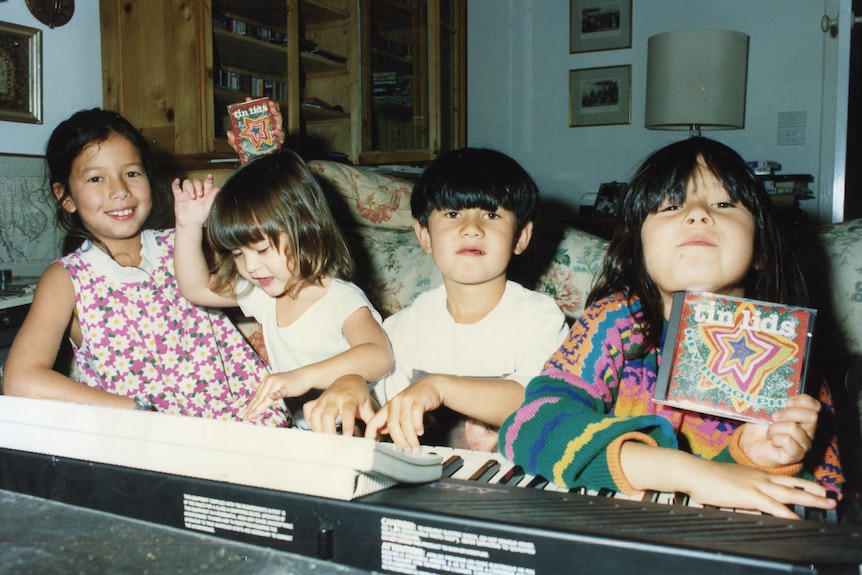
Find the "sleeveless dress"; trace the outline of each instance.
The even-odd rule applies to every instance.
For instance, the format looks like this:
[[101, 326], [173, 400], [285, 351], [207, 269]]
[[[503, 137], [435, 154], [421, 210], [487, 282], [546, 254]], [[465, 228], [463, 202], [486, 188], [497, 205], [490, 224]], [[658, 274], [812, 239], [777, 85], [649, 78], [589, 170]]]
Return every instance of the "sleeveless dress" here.
[[[81, 347], [73, 346], [78, 380], [90, 386], [123, 396], [148, 398], [160, 412], [240, 422], [242, 409], [254, 392], [250, 384], [266, 377], [266, 367], [233, 323], [221, 312], [193, 305], [181, 296], [175, 277], [173, 260], [174, 230], [145, 230], [142, 234], [142, 261], [139, 267], [122, 267], [100, 249], [87, 242], [78, 250], [58, 260], [70, 274], [76, 293], [76, 308], [82, 335]], [[288, 417], [280, 403], [251, 422], [280, 427], [287, 426]]]

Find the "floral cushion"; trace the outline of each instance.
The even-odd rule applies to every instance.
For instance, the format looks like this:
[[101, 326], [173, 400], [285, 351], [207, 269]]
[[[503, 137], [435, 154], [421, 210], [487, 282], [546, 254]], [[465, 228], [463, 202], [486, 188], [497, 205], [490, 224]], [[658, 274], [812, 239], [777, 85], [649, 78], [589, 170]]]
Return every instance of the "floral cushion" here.
[[[385, 317], [409, 305], [421, 293], [442, 284], [442, 278], [431, 257], [422, 250], [412, 229], [404, 230], [359, 227], [348, 233], [348, 240], [353, 249], [357, 265], [357, 282], [365, 291], [377, 309]], [[599, 268], [607, 246], [606, 241], [572, 228], [566, 228], [559, 243], [554, 246], [549, 258], [534, 262], [540, 265], [535, 281], [526, 281], [521, 277], [512, 278], [553, 297], [571, 322], [580, 316], [594, 277]], [[519, 257], [536, 257], [535, 253], [529, 252]]]
[[537, 283], [532, 288], [552, 296], [570, 321], [577, 319], [583, 313], [586, 300], [594, 280], [600, 268], [608, 245], [607, 241], [580, 230], [569, 227], [563, 233], [563, 237], [557, 245], [552, 259], [546, 266]]
[[352, 220], [359, 225], [372, 225], [377, 227], [402, 229], [411, 227], [413, 220], [410, 209], [410, 196], [412, 184], [396, 178], [366, 169], [329, 161], [313, 160], [308, 162], [310, 169], [318, 175], [322, 181], [330, 185], [338, 195], [345, 200], [345, 206]]
[[392, 314], [409, 305], [421, 293], [442, 284], [442, 277], [431, 257], [422, 250], [412, 228], [406, 229], [393, 229], [369, 227], [358, 227], [355, 231], [356, 241], [350, 241], [353, 234], [348, 233], [348, 239], [357, 265], [356, 282], [366, 293], [380, 313], [385, 317]]

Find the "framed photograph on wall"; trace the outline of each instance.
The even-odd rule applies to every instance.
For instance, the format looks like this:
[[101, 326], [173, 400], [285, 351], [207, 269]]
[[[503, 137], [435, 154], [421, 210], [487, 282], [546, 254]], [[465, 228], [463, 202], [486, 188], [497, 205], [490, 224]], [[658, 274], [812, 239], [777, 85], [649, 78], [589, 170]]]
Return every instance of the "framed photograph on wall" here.
[[0, 22], [0, 121], [8, 121], [32, 123], [42, 123], [42, 63], [41, 30], [4, 22]]
[[569, 127], [612, 125], [617, 124], [630, 124], [631, 96], [631, 65], [604, 67], [569, 70]]
[[629, 48], [631, 47], [631, 12], [632, 4], [631, 0], [570, 0], [570, 53], [574, 53]]

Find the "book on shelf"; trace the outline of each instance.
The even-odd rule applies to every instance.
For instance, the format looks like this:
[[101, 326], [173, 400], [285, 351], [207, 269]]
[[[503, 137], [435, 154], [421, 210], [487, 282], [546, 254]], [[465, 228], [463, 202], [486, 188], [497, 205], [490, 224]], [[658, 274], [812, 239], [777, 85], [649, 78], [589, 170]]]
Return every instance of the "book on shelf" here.
[[653, 399], [658, 403], [698, 412], [750, 422], [769, 422], [773, 413], [785, 408], [788, 400], [803, 391], [807, 371], [816, 310], [812, 309], [744, 298], [695, 291], [675, 292]]
[[757, 175], [769, 175], [781, 170], [782, 166], [779, 162], [768, 160], [757, 160], [753, 161], [748, 161], [747, 164], [753, 171]]
[[227, 108], [236, 142], [241, 164], [245, 164], [256, 157], [276, 151], [280, 148], [280, 142], [276, 134], [272, 115], [269, 110], [267, 97], [229, 105]]

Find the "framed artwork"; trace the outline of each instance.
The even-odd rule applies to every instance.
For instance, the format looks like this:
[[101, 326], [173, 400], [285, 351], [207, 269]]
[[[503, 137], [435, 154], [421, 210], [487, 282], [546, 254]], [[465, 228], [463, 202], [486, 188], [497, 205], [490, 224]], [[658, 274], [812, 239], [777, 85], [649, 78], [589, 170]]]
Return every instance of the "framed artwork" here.
[[34, 123], [42, 123], [42, 69], [41, 30], [4, 22], [0, 22], [0, 121], [8, 121]]
[[569, 70], [569, 127], [612, 125], [617, 124], [630, 124], [631, 80], [631, 65]]
[[574, 53], [629, 48], [631, 47], [631, 12], [632, 4], [631, 0], [570, 0], [570, 53]]

